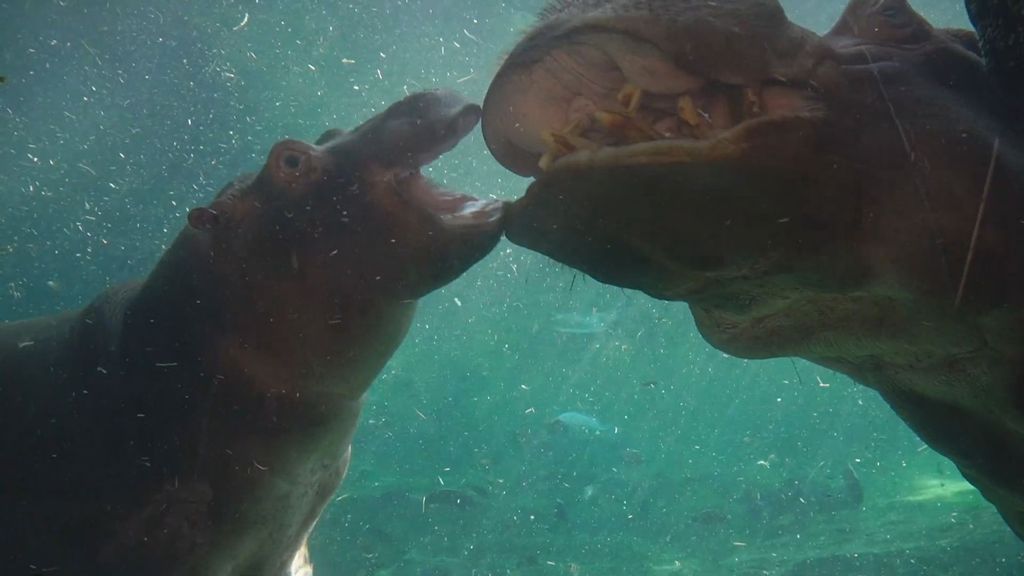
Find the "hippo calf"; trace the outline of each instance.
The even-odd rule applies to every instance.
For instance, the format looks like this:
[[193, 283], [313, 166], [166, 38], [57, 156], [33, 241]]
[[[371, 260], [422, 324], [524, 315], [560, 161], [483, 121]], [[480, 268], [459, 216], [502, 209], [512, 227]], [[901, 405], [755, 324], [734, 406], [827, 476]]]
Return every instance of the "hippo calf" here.
[[418, 169], [454, 147], [479, 122], [481, 109], [448, 92], [412, 94], [350, 132], [329, 130], [313, 145], [289, 139], [276, 144], [259, 174], [240, 177], [225, 187], [209, 206], [192, 209], [187, 225], [145, 280], [106, 290], [81, 311], [0, 325], [0, 465], [4, 471], [0, 502], [0, 556], [5, 574], [278, 576], [309, 572], [304, 542], [346, 471], [363, 394], [406, 335], [418, 298], [453, 280], [492, 249], [501, 235], [501, 204], [438, 190]]

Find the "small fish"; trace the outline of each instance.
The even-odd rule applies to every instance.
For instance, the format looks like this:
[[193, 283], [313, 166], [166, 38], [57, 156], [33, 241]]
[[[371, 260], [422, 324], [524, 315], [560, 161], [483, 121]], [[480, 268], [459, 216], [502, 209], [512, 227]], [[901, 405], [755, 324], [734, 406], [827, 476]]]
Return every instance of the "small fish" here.
[[556, 522], [561, 523], [568, 523], [569, 519], [569, 515], [568, 510], [565, 504], [562, 500], [558, 499], [555, 504], [554, 511], [554, 518]]
[[648, 380], [640, 383], [640, 388], [647, 388], [652, 389], [656, 388], [660, 385], [657, 380]]
[[0, 75], [0, 84], [2, 84], [6, 83], [6, 76]]
[[705, 526], [710, 526], [721, 525], [729, 522], [730, 518], [726, 512], [716, 509], [704, 509], [692, 516], [691, 519], [694, 523]]
[[593, 334], [603, 332], [607, 330], [615, 319], [617, 315], [615, 311], [605, 312], [601, 312], [593, 309], [589, 314], [571, 313], [562, 313], [554, 315], [554, 330], [558, 332], [573, 334]]
[[572, 429], [581, 430], [587, 432], [599, 432], [611, 429], [611, 427], [603, 424], [594, 417], [574, 411], [569, 411], [561, 414], [551, 421], [551, 426], [562, 429]]

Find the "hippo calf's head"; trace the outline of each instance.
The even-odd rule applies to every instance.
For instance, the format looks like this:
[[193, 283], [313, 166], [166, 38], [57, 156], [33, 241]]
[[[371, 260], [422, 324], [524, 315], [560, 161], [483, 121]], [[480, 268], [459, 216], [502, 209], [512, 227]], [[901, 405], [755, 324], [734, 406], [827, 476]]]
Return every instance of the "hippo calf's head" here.
[[432, 91], [412, 94], [349, 132], [335, 129], [325, 133], [313, 144], [287, 139], [274, 145], [262, 170], [257, 175], [244, 177], [227, 186], [209, 207], [193, 209], [188, 218], [192, 227], [208, 237], [215, 264], [226, 272], [269, 286], [294, 287], [311, 300], [359, 297], [402, 300], [415, 299], [453, 280], [492, 249], [501, 235], [501, 204], [442, 190], [421, 175], [420, 168], [451, 149], [478, 124], [481, 108], [450, 92]]

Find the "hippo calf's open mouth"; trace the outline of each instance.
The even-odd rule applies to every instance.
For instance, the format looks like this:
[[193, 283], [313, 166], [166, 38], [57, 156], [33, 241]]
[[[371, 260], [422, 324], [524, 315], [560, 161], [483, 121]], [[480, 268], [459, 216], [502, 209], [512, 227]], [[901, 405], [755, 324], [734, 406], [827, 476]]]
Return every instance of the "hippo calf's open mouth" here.
[[[315, 142], [329, 156], [335, 149], [359, 159], [368, 158], [363, 169], [369, 178], [391, 183], [396, 193], [413, 207], [428, 213], [454, 232], [464, 229], [468, 232], [485, 228], [497, 229], [502, 212], [501, 202], [480, 200], [472, 196], [444, 190], [422, 175], [421, 169], [456, 147], [478, 124], [482, 113], [479, 105], [467, 102], [455, 93], [437, 91], [419, 93], [395, 103], [383, 113], [367, 122], [349, 134], [338, 130], [329, 130]], [[358, 142], [359, 150], [354, 155], [349, 142]]]
[[[383, 171], [379, 176], [393, 180], [397, 191], [411, 203], [435, 216], [446, 225], [454, 229], [465, 227], [469, 229], [496, 226], [502, 211], [500, 202], [480, 200], [468, 195], [442, 190], [423, 176], [421, 169], [452, 149], [477, 126], [482, 114], [480, 106], [465, 101], [454, 92], [430, 92], [394, 103], [377, 121], [371, 121], [360, 127], [351, 137], [359, 139], [371, 148], [378, 144], [389, 147], [386, 154], [380, 154], [374, 165]], [[329, 146], [340, 135], [332, 130], [323, 136], [317, 143]], [[348, 138], [340, 134], [342, 143]]]

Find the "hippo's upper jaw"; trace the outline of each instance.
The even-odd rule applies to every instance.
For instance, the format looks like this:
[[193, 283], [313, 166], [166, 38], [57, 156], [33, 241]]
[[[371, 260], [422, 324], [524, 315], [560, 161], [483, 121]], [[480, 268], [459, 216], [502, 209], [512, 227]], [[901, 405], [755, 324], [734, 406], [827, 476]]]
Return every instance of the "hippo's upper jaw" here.
[[590, 164], [656, 163], [727, 158], [742, 146], [740, 129], [788, 116], [815, 116], [820, 110], [814, 77], [819, 57], [810, 49], [814, 35], [789, 23], [775, 1], [721, 2], [611, 2], [562, 2], [544, 13], [545, 21], [513, 50], [492, 84], [485, 103], [484, 136], [498, 161], [520, 175], [536, 176], [545, 171]]

